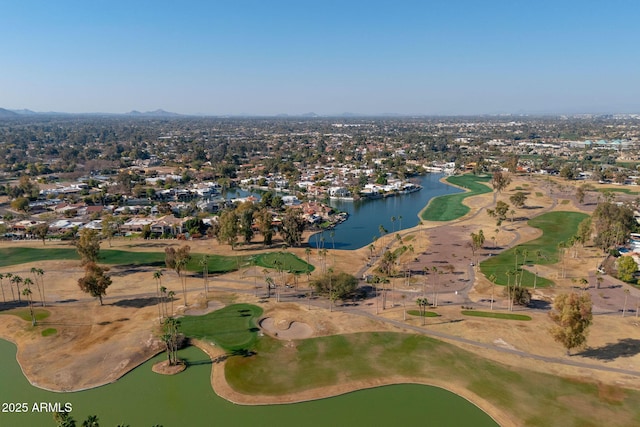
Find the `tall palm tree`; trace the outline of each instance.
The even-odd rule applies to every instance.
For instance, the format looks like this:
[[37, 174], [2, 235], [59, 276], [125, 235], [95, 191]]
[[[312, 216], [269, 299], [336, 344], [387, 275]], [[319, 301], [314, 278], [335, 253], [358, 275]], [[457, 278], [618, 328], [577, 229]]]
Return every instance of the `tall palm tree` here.
[[306, 247], [305, 249], [305, 253], [307, 261], [307, 264], [310, 264], [310, 255], [312, 252], [311, 248], [310, 247]]
[[99, 427], [98, 418], [96, 415], [91, 415], [82, 423], [82, 427]]
[[20, 284], [23, 283], [23, 280], [21, 276], [17, 275], [13, 275], [11, 278], [11, 281], [16, 285], [16, 289], [18, 294], [18, 301], [21, 302], [20, 293]]
[[30, 271], [32, 274], [34, 278], [34, 283], [35, 283], [38, 290], [38, 293], [42, 303], [43, 308], [45, 306], [43, 293], [39, 284], [39, 279], [42, 274], [44, 274], [43, 270], [35, 267], [32, 267]]
[[0, 273], [0, 291], [1, 289], [3, 299], [3, 303], [6, 303], [6, 301], [3, 284], [4, 275]]
[[167, 292], [167, 288], [161, 285], [159, 291], [160, 295], [162, 304], [162, 311], [161, 318], [165, 316], [166, 314], [166, 302]]
[[183, 270], [185, 269], [188, 261], [186, 258], [182, 258], [176, 261], [175, 270], [179, 277], [181, 281], [183, 296], [185, 308], [187, 305], [187, 292], [186, 279], [186, 275]]
[[158, 305], [159, 317], [159, 321], [161, 325], [162, 323], [162, 317], [163, 319], [161, 304], [162, 299], [160, 293], [161, 279], [163, 275], [162, 270], [158, 270], [154, 272], [153, 277], [155, 279], [156, 285], [156, 292]]
[[[7, 273], [6, 273], [4, 277], [8, 279], [9, 279], [10, 283], [14, 283], [13, 282], [12, 280], [13, 274], [9, 272]], [[12, 300], [14, 301], [16, 300], [14, 291], [12, 286], [10, 284], [10, 288], [12, 295]]]
[[492, 292], [491, 296], [490, 309], [493, 310], [494, 297], [495, 289], [495, 284], [496, 278], [495, 274], [493, 274], [489, 276], [489, 279], [492, 283]]
[[[22, 291], [22, 293], [27, 299], [29, 304], [29, 308], [32, 321], [32, 326], [36, 326], [36, 320], [33, 309], [32, 302], [32, 297], [31, 299], [32, 292], [29, 286], [25, 286]], [[25, 279], [29, 281], [31, 280], [29, 279]]]
[[419, 312], [422, 318], [422, 325], [424, 326], [426, 323], [426, 308], [429, 304], [427, 298], [419, 298], [415, 301], [419, 307]]
[[399, 230], [402, 230], [402, 220], [403, 218], [401, 214], [398, 218], [399, 222]]
[[437, 306], [437, 285], [438, 279], [437, 281], [438, 275], [437, 277], [438, 271], [438, 270], [436, 266], [432, 266], [432, 270], [434, 274], [434, 294], [433, 303], [436, 308]]
[[625, 296], [623, 309], [622, 313], [622, 317], [625, 317], [626, 312], [627, 304], [628, 297], [630, 293], [630, 290], [628, 289], [624, 289]]
[[44, 276], [44, 270], [40, 268], [39, 267], [36, 271], [37, 276], [38, 276], [41, 287], [42, 295], [42, 307], [46, 306], [46, 297], [45, 293]]
[[332, 310], [333, 297], [332, 280], [332, 276], [334, 271], [332, 267], [328, 269], [329, 283], [329, 303], [330, 313]]
[[171, 302], [171, 310], [172, 316], [174, 311], [173, 308], [173, 304], [175, 293], [175, 292], [171, 290], [171, 291], [168, 292], [167, 296], [170, 300]]
[[392, 228], [392, 233], [395, 232], [395, 224], [396, 218], [395, 216], [391, 216]]
[[206, 255], [203, 255], [199, 261], [200, 266], [203, 268], [203, 275], [204, 287], [205, 297], [208, 293], [208, 275], [209, 271], [208, 266], [209, 260], [209, 256], [205, 254]]

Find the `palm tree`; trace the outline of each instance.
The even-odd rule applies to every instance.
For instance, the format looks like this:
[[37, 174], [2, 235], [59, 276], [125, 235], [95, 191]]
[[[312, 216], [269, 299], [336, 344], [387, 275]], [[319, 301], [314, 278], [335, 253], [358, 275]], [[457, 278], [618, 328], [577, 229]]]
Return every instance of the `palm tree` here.
[[495, 289], [495, 284], [496, 278], [495, 274], [493, 274], [489, 276], [489, 279], [492, 283], [492, 291], [491, 296], [490, 309], [493, 310], [494, 299]]
[[[8, 279], [9, 279], [10, 283], [13, 283], [12, 279], [11, 281], [13, 274], [9, 272], [7, 273], [6, 273], [4, 277]], [[16, 300], [14, 291], [12, 286], [10, 286], [11, 294], [12, 292], [12, 298], [14, 302]]]
[[162, 304], [162, 313], [161, 318], [165, 316], [167, 311], [166, 306], [167, 288], [163, 286], [160, 286], [159, 293], [160, 291], [160, 296]]
[[507, 286], [508, 296], [508, 308], [510, 311], [511, 306], [510, 301], [511, 300], [510, 295], [510, 281], [511, 277], [513, 274], [513, 272], [509, 270], [510, 271], [506, 271], [505, 274], [507, 276], [508, 282]]
[[158, 303], [159, 319], [161, 325], [162, 323], [162, 319], [163, 317], [161, 309], [161, 296], [160, 292], [161, 286], [161, 279], [163, 275], [162, 270], [158, 270], [154, 272], [153, 277], [155, 279], [156, 283], [156, 291]]
[[46, 306], [45, 288], [44, 281], [44, 270], [40, 268], [39, 267], [36, 271], [37, 276], [38, 276], [41, 287], [41, 292], [42, 292], [41, 296], [42, 300], [42, 307]]
[[203, 276], [204, 286], [205, 298], [208, 293], [208, 275], [209, 271], [208, 266], [209, 258], [207, 254], [203, 255], [199, 261], [199, 265], [203, 268]]
[[419, 307], [419, 311], [420, 315], [422, 318], [422, 325], [424, 326], [426, 323], [426, 308], [429, 304], [427, 298], [419, 298], [415, 301]]
[[17, 275], [13, 275], [11, 278], [11, 282], [12, 282], [16, 285], [16, 289], [18, 294], [18, 301], [21, 302], [20, 293], [20, 285], [23, 281], [22, 277]]
[[396, 218], [395, 216], [391, 216], [392, 228], [392, 233], [395, 232], [395, 224]]
[[305, 253], [307, 260], [307, 264], [310, 264], [310, 255], [312, 252], [311, 248], [310, 247], [306, 247], [308, 248], [305, 248]]
[[329, 283], [329, 303], [330, 313], [332, 310], [333, 297], [332, 280], [332, 276], [334, 271], [332, 267], [328, 269]]
[[173, 302], [175, 294], [175, 292], [173, 291], [169, 291], [167, 295], [171, 302], [171, 312], [173, 315]]
[[432, 266], [432, 270], [434, 274], [434, 296], [433, 301], [434, 307], [437, 307], [437, 285], [438, 279], [437, 281], [438, 275], [438, 270], [436, 266]]
[[425, 266], [423, 268], [423, 276], [424, 278], [422, 288], [422, 296], [424, 299], [425, 295], [425, 290], [427, 283], [427, 272], [429, 269], [429, 267]]
[[98, 418], [96, 415], [91, 415], [82, 423], [82, 427], [99, 427]]
[[383, 224], [379, 225], [379, 230], [381, 241], [383, 237], [387, 232], [387, 231], [383, 225], [381, 225]]
[[3, 302], [4, 303], [6, 303], [6, 301], [3, 284], [4, 275], [0, 273], [0, 288], [2, 292]]
[[[22, 290], [22, 294], [27, 298], [29, 305], [30, 313], [32, 321], [32, 326], [36, 326], [36, 320], [33, 309], [31, 296], [32, 294], [31, 288], [27, 286]], [[25, 279], [29, 281], [31, 280], [29, 279]]]
[[402, 221], [403, 217], [401, 215], [398, 217], [399, 223], [399, 230], [402, 230]]
[[628, 289], [624, 289], [625, 297], [623, 309], [622, 313], [622, 317], [625, 317], [626, 312], [627, 304], [628, 297], [630, 293], [630, 290]]
[[187, 305], [187, 296], [186, 275], [183, 271], [187, 264], [188, 260], [186, 258], [182, 258], [176, 261], [175, 266], [175, 270], [179, 277], [181, 281], [184, 302], [185, 308]]
[[266, 276], [268, 277], [265, 277], [265, 281], [267, 288], [267, 298], [270, 298], [271, 295], [270, 294], [272, 286], [274, 286], [274, 280], [270, 276]]
[[38, 278], [39, 278], [41, 274], [44, 274], [43, 270], [35, 267], [32, 267], [30, 271], [34, 277], [34, 281], [38, 290], [38, 294], [42, 302], [42, 306], [45, 306], [44, 301], [44, 297], [40, 287]]

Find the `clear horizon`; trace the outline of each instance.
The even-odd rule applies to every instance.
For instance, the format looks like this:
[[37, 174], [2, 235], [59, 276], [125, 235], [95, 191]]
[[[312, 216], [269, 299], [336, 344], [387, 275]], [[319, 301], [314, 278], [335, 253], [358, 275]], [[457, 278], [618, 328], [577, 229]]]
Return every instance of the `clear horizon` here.
[[347, 112], [362, 115], [440, 115], [640, 113], [639, 58], [635, 54], [640, 33], [634, 18], [640, 15], [640, 3], [633, 1], [542, 1], [524, 4], [501, 0], [483, 4], [472, 0], [442, 1], [361, 1], [306, 4], [290, 1], [184, 2], [179, 4], [167, 1], [149, 3], [112, 1], [50, 3], [29, 0], [4, 3], [0, 23], [2, 66], [0, 70], [0, 108], [75, 113], [121, 113], [162, 110], [189, 115], [237, 115], [259, 116], [315, 114], [331, 116]]

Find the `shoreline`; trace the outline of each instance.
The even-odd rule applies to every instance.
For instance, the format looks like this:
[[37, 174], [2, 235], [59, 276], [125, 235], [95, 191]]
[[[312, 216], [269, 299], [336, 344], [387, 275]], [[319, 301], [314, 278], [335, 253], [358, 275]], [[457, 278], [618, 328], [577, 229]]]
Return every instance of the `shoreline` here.
[[[213, 344], [196, 339], [192, 339], [191, 344], [205, 353], [212, 362], [210, 381], [213, 392], [221, 398], [236, 405], [249, 406], [280, 405], [301, 403], [330, 398], [368, 389], [392, 385], [409, 384], [415, 384], [440, 388], [448, 391], [466, 400], [487, 414], [500, 426], [517, 426], [518, 424], [506, 414], [488, 401], [460, 386], [442, 381], [417, 381], [409, 377], [395, 376], [388, 378], [379, 378], [362, 381], [356, 381], [310, 389], [299, 392], [276, 396], [260, 395], [248, 395], [235, 391], [226, 380], [224, 373], [227, 353]], [[20, 348], [16, 342], [3, 334], [0, 338], [13, 344], [16, 348], [16, 355], [15, 359], [23, 375], [30, 385], [39, 389], [60, 394], [82, 392], [113, 384], [134, 370], [141, 368], [144, 364], [164, 351], [154, 352], [135, 366], [124, 369], [117, 374], [117, 378], [107, 382], [100, 382], [93, 385], [76, 389], [64, 390], [48, 388], [33, 382], [29, 375], [25, 371], [19, 359]]]
[[392, 385], [409, 384], [415, 384], [439, 388], [450, 392], [466, 400], [487, 414], [501, 427], [519, 425], [502, 411], [486, 400], [462, 387], [446, 383], [442, 381], [422, 382], [410, 378], [399, 376], [388, 378], [381, 378], [364, 381], [356, 381], [311, 389], [298, 392], [275, 396], [263, 395], [248, 395], [235, 391], [226, 380], [224, 372], [226, 360], [216, 361], [224, 352], [210, 344], [199, 340], [192, 340], [192, 344], [207, 354], [212, 361], [211, 384], [213, 391], [220, 397], [236, 405], [253, 406], [296, 404], [335, 397], [364, 390]]

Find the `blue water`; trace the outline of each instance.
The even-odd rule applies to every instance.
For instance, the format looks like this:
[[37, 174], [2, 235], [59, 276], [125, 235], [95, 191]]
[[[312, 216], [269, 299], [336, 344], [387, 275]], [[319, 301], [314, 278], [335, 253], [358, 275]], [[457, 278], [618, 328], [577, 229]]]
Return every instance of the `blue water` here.
[[[324, 234], [324, 247], [330, 249], [357, 249], [372, 243], [373, 239], [380, 237], [379, 226], [381, 225], [390, 233], [418, 225], [420, 221], [418, 214], [428, 203], [432, 198], [443, 195], [461, 192], [458, 188], [441, 183], [442, 174], [429, 174], [419, 178], [419, 184], [423, 187], [420, 191], [404, 195], [379, 199], [359, 201], [351, 201], [331, 200], [330, 205], [341, 211], [349, 213], [349, 219], [335, 227], [333, 241], [331, 237], [331, 230], [316, 234], [310, 240], [311, 247], [317, 247], [321, 244], [320, 239]], [[397, 220], [391, 221], [392, 216]]]

